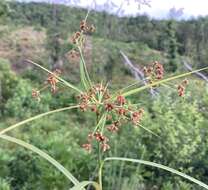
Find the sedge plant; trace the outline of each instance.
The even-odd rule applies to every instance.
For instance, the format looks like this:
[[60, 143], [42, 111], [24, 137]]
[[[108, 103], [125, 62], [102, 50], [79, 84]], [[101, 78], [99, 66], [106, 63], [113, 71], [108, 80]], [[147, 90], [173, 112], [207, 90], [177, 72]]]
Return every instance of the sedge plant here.
[[[167, 78], [164, 78], [164, 72], [163, 65], [156, 61], [148, 67], [143, 68], [146, 78], [146, 83], [144, 86], [138, 87], [134, 84], [114, 92], [109, 92], [108, 83], [101, 82], [97, 85], [92, 81], [88, 72], [83, 52], [85, 45], [85, 41], [88, 33], [94, 32], [95, 27], [87, 22], [88, 13], [86, 18], [81, 22], [79, 31], [75, 32], [71, 38], [71, 42], [74, 48], [69, 53], [70, 58], [79, 58], [80, 62], [79, 67], [81, 88], [61, 78], [61, 73], [59, 70], [51, 71], [37, 63], [30, 60], [26, 60], [49, 74], [48, 75], [45, 85], [39, 90], [33, 90], [32, 95], [37, 101], [41, 101], [41, 92], [49, 87], [52, 93], [57, 92], [59, 84], [77, 93], [77, 102], [69, 107], [61, 108], [37, 115], [1, 130], [0, 133], [0, 138], [23, 147], [38, 154], [41, 157], [49, 162], [71, 181], [74, 185], [71, 190], [85, 189], [89, 185], [98, 190], [103, 190], [102, 179], [102, 174], [105, 163], [115, 161], [136, 163], [158, 168], [172, 173], [188, 180], [208, 190], [208, 185], [194, 178], [176, 170], [166, 166], [149, 161], [128, 158], [114, 157], [106, 157], [105, 153], [111, 148], [109, 144], [111, 133], [115, 133], [126, 123], [130, 123], [134, 126], [151, 133], [157, 135], [147, 127], [142, 125], [141, 122], [144, 112], [144, 108], [138, 107], [138, 105], [130, 102], [127, 97], [141, 92], [147, 89], [153, 88], [157, 88], [160, 86], [166, 86], [168, 82], [178, 79], [186, 77], [194, 73], [208, 69], [208, 67], [196, 70]], [[6, 135], [10, 131], [25, 124], [49, 115], [73, 109], [78, 109], [84, 112], [93, 112], [96, 123], [90, 134], [86, 137], [86, 143], [80, 146], [92, 154], [96, 154], [98, 166], [97, 173], [97, 181], [83, 181], [81, 182], [77, 179], [63, 166], [49, 155], [38, 148], [28, 143], [16, 138]], [[189, 84], [186, 78], [177, 86], [176, 91], [180, 97], [184, 96], [186, 86]]]

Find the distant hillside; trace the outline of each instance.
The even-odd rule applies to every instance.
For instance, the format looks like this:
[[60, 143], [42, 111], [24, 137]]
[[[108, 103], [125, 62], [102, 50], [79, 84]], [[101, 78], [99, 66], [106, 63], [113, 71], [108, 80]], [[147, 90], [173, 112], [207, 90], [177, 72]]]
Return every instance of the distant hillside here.
[[[171, 45], [170, 35], [174, 34], [177, 53], [183, 56], [190, 56], [194, 61], [195, 67], [201, 67], [207, 65], [208, 56], [206, 52], [208, 51], [208, 17], [189, 20], [190, 21], [184, 21], [152, 20], [145, 16], [140, 16], [133, 18], [120, 18], [113, 15], [109, 15], [104, 12], [91, 12], [89, 19], [96, 27], [97, 31], [94, 36], [105, 38], [117, 41], [127, 42], [137, 42], [146, 44], [151, 48], [169, 53], [169, 49]], [[40, 26], [46, 28], [51, 28], [55, 24], [58, 32], [59, 32], [66, 37], [68, 33], [72, 33], [78, 29], [78, 24], [82, 18], [83, 19], [86, 14], [86, 10], [82, 9], [74, 8], [62, 5], [51, 5], [44, 3], [11, 3], [11, 7], [12, 11], [9, 16], [11, 23], [36, 26]], [[172, 32], [168, 31], [170, 28]], [[170, 27], [170, 21], [172, 26]]]

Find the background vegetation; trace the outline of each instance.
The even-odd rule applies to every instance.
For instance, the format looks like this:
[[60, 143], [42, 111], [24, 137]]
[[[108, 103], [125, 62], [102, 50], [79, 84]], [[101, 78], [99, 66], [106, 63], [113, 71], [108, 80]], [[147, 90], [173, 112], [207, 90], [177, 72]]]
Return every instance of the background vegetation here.
[[[0, 125], [2, 129], [21, 120], [42, 112], [69, 105], [73, 101], [76, 94], [60, 89], [59, 93], [52, 95], [46, 92], [42, 94], [42, 100], [38, 103], [31, 98], [31, 90], [38, 86], [42, 80], [47, 79], [45, 73], [25, 62], [24, 59], [30, 59], [40, 63], [49, 69], [62, 68], [64, 78], [74, 83], [79, 83], [78, 65], [77, 60], [69, 61], [66, 53], [72, 48], [69, 42], [70, 35], [79, 28], [79, 22], [86, 16], [86, 10], [72, 8], [61, 5], [52, 5], [41, 3], [10, 3], [9, 7], [2, 2], [0, 9], [1, 20], [0, 31], [0, 93]], [[92, 12], [88, 20], [96, 26], [96, 32], [93, 36], [89, 36], [86, 45], [85, 56], [91, 75], [95, 81], [110, 81], [110, 89], [115, 90], [135, 81], [128, 68], [123, 64], [124, 60], [120, 53], [121, 49], [137, 67], [141, 68], [155, 60], [159, 61], [166, 67], [166, 76], [187, 71], [182, 62], [186, 60], [194, 68], [207, 67], [208, 53], [208, 18], [200, 18], [183, 21], [150, 19], [146, 16], [140, 16], [133, 18], [121, 18], [105, 13]], [[192, 76], [185, 98], [178, 98], [175, 89], [160, 88], [157, 96], [152, 97], [149, 92], [131, 97], [132, 102], [139, 102], [141, 106], [145, 108], [145, 116], [142, 125], [153, 131], [161, 137], [157, 137], [141, 129], [136, 129], [126, 126], [114, 136], [112, 148], [107, 154], [111, 156], [122, 156], [152, 161], [166, 165], [184, 172], [205, 182], [208, 182], [208, 172], [207, 159], [208, 143], [207, 139], [208, 129], [208, 89], [207, 84], [196, 76]], [[80, 146], [84, 142], [90, 126], [94, 125], [91, 115], [84, 115], [78, 111], [69, 111], [47, 117], [15, 130], [12, 134], [44, 150], [61, 163], [80, 180], [91, 179], [96, 163], [92, 162], [94, 156], [85, 152]], [[68, 189], [71, 184], [55, 169], [36, 155], [21, 148], [1, 140], [0, 155], [0, 190], [23, 190]], [[141, 165], [129, 164], [120, 164], [116, 162], [106, 164], [104, 172], [104, 190], [124, 190], [128, 189], [151, 190], [196, 190], [200, 188], [166, 172]]]

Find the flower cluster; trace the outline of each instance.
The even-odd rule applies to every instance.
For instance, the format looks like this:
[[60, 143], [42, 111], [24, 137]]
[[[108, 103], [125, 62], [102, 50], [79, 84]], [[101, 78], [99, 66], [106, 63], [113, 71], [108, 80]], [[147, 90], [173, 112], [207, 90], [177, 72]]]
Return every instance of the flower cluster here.
[[164, 73], [164, 69], [162, 64], [157, 61], [154, 61], [152, 65], [148, 67], [144, 67], [144, 71], [145, 75], [148, 79], [149, 82], [151, 83], [157, 80], [159, 80], [163, 79]]
[[[103, 134], [108, 132], [110, 133], [114, 133], [118, 132], [123, 123], [130, 122], [135, 126], [139, 126], [144, 113], [144, 109], [138, 109], [137, 106], [131, 104], [127, 101], [125, 97], [119, 94], [115, 96], [111, 96], [106, 86], [101, 85], [103, 84], [98, 84], [89, 89], [87, 92], [81, 94], [77, 97], [79, 104], [80, 110], [84, 112], [88, 111], [96, 113], [98, 120], [98, 124], [93, 134], [89, 134], [87, 143], [82, 146], [88, 151], [91, 152], [93, 147], [92, 144], [92, 140], [96, 140], [100, 145], [103, 151], [110, 149], [109, 142], [108, 138]], [[99, 124], [102, 118], [104, 123], [100, 126]]]
[[91, 32], [89, 33], [95, 32], [95, 28], [94, 25], [90, 25], [84, 20], [80, 22], [80, 30], [85, 33]]
[[110, 146], [107, 144], [109, 140], [108, 138], [98, 131], [97, 132], [89, 134], [88, 137], [88, 143], [82, 145], [83, 148], [89, 152], [91, 152], [93, 147], [92, 148], [93, 141], [99, 142], [98, 143], [102, 146], [100, 146], [103, 152], [108, 151], [106, 150], [110, 149]]
[[49, 87], [50, 87], [51, 92], [54, 93], [57, 91], [57, 83], [59, 82], [58, 77], [60, 76], [61, 72], [59, 69], [56, 69], [55, 71], [49, 74], [45, 82], [45, 83], [44, 87], [39, 90], [35, 89], [32, 90], [32, 97], [38, 101], [42, 100], [41, 99], [40, 96], [40, 92], [45, 89]]
[[[158, 61], [154, 61], [152, 65], [148, 67], [144, 67], [144, 73], [147, 78], [147, 81], [151, 84], [159, 80], [163, 79], [164, 75], [164, 69], [162, 63], [161, 65]], [[188, 80], [186, 79], [182, 81], [182, 83], [177, 86], [178, 95], [181, 97], [183, 97], [185, 95], [185, 91], [186, 87], [188, 84]], [[155, 87], [154, 85], [153, 87]]]
[[[80, 22], [80, 30], [74, 33], [71, 38], [70, 41], [71, 43], [80, 47], [82, 47], [85, 41], [85, 36], [84, 34], [92, 33], [95, 32], [95, 28], [94, 26], [87, 23], [88, 22], [84, 20]], [[79, 53], [76, 49], [76, 46], [75, 48], [69, 51], [68, 54], [69, 59], [73, 59], [72, 60], [78, 57], [79, 57]]]
[[75, 44], [79, 44], [79, 42], [83, 41], [82, 35], [80, 31], [76, 31], [78, 32], [75, 32], [71, 38], [71, 43]]
[[40, 101], [40, 91], [36, 89], [33, 89], [32, 92], [32, 97], [38, 101]]
[[51, 92], [55, 93], [57, 89], [57, 86], [56, 86], [59, 80], [58, 79], [59, 75], [60, 77], [61, 71], [58, 69], [57, 68], [54, 72], [48, 75], [47, 82], [50, 86], [51, 88]]
[[181, 98], [182, 97], [185, 95], [185, 91], [186, 87], [188, 84], [188, 80], [186, 79], [184, 80], [183, 80], [181, 84], [179, 84], [177, 88], [178, 92], [178, 94]]
[[76, 60], [77, 57], [78, 59], [79, 55], [79, 51], [78, 53], [77, 51], [73, 49], [71, 50], [67, 53], [67, 58], [70, 60]]

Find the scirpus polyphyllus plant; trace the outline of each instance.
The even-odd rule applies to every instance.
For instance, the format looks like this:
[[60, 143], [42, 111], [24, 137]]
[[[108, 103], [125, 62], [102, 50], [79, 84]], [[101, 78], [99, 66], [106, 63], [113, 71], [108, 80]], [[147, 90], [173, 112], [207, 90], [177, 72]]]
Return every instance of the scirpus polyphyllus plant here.
[[[157, 61], [153, 62], [150, 66], [144, 68], [147, 84], [138, 88], [134, 85], [130, 85], [113, 93], [108, 89], [108, 83], [101, 82], [95, 85], [91, 80], [86, 65], [83, 53], [84, 45], [86, 40], [87, 34], [95, 31], [95, 27], [87, 22], [88, 13], [86, 17], [81, 23], [78, 31], [74, 33], [70, 40], [74, 47], [69, 53], [71, 58], [78, 57], [80, 60], [80, 81], [82, 85], [82, 89], [61, 78], [61, 70], [50, 71], [37, 63], [27, 60], [30, 63], [40, 68], [48, 73], [48, 76], [42, 88], [38, 90], [34, 89], [31, 96], [41, 102], [41, 92], [46, 89], [49, 88], [52, 93], [58, 93], [58, 88], [59, 84], [64, 85], [77, 93], [76, 99], [77, 101], [74, 105], [40, 114], [13, 125], [0, 131], [0, 138], [15, 143], [32, 151], [38, 154], [52, 164], [68, 178], [75, 186], [71, 188], [72, 190], [83, 189], [90, 184], [96, 188], [94, 189], [102, 190], [102, 171], [105, 161], [121, 161], [137, 163], [159, 168], [170, 172], [180, 176], [207, 189], [208, 189], [208, 186], [202, 182], [183, 173], [163, 165], [148, 161], [127, 158], [113, 157], [106, 157], [104, 153], [110, 149], [109, 141], [111, 140], [109, 134], [118, 132], [121, 127], [127, 122], [132, 124], [132, 126], [139, 127], [153, 133], [146, 127], [142, 126], [141, 121], [145, 112], [143, 107], [138, 107], [138, 104], [133, 104], [129, 101], [128, 96], [138, 93], [149, 88], [157, 88], [161, 85], [165, 85], [167, 82], [187, 76], [193, 73], [208, 69], [208, 68], [204, 68], [164, 79], [164, 69], [162, 64]], [[86, 138], [86, 143], [81, 146], [90, 153], [94, 153], [98, 155], [98, 182], [88, 181], [79, 182], [70, 172], [59, 163], [47, 154], [36, 147], [23, 141], [4, 134], [22, 125], [48, 115], [63, 111], [69, 110], [71, 109], [78, 109], [84, 112], [90, 112], [94, 113], [96, 125]], [[188, 84], [188, 80], [184, 80], [175, 89], [181, 97], [185, 95], [185, 88]], [[96, 144], [98, 148], [93, 147]]]

